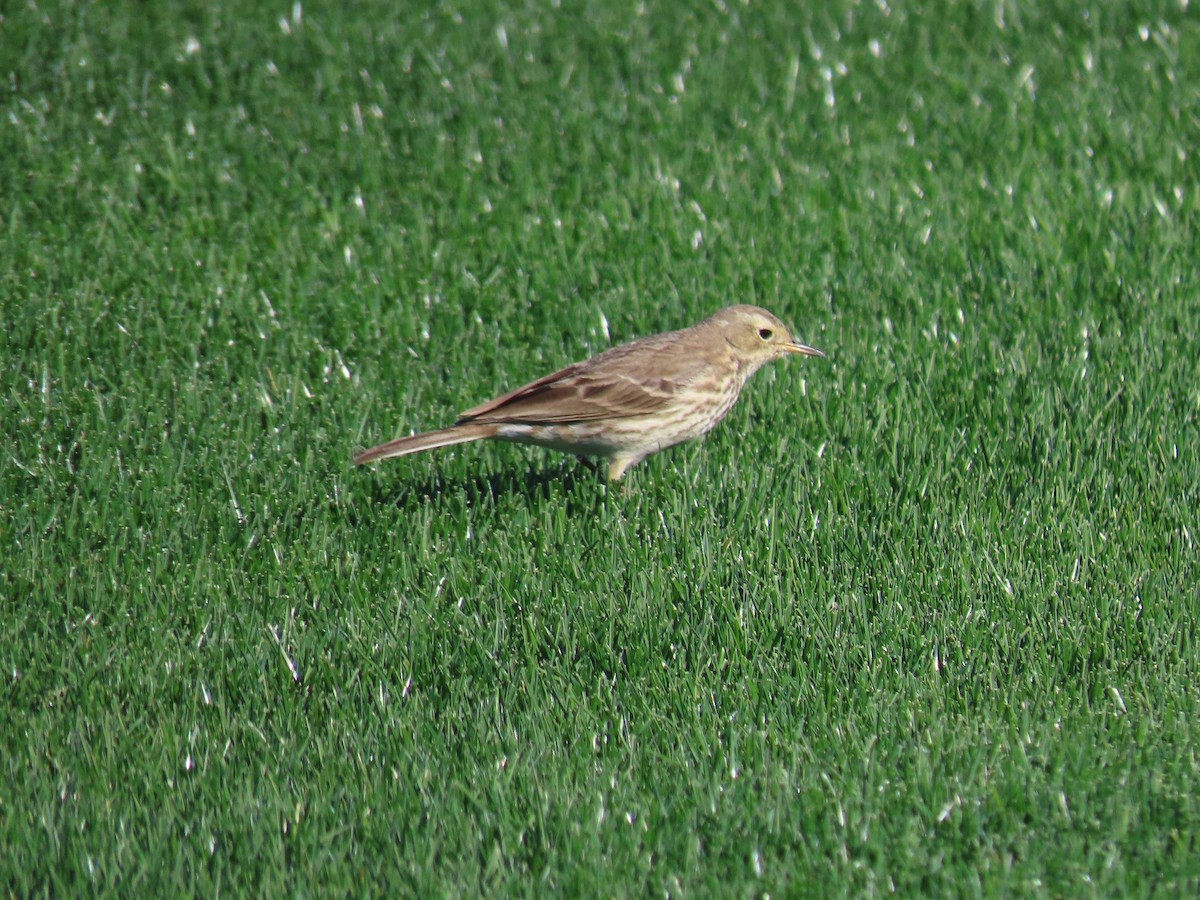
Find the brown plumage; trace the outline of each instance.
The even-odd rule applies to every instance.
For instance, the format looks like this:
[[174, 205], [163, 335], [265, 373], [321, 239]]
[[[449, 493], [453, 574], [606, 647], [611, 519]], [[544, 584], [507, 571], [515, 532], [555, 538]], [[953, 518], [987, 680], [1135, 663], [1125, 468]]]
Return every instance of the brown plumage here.
[[573, 364], [462, 413], [457, 422], [447, 428], [396, 439], [356, 454], [353, 462], [362, 464], [430, 449], [484, 439], [496, 439], [537, 445], [581, 456], [597, 456], [609, 461], [608, 480], [617, 481], [628, 468], [655, 452], [702, 435], [715, 426], [733, 406], [745, 381], [764, 364], [789, 354], [824, 356], [821, 352], [794, 339], [785, 325], [767, 310], [739, 304], [720, 311], [692, 327], [639, 339], [610, 349], [590, 359]]

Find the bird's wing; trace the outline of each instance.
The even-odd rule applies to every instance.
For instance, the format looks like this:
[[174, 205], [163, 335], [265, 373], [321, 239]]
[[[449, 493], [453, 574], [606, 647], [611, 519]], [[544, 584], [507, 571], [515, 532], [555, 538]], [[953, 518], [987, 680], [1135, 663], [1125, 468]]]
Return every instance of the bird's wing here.
[[665, 358], [662, 366], [656, 366], [654, 374], [643, 374], [645, 355], [639, 354], [641, 365], [627, 366], [628, 354], [610, 352], [592, 360], [571, 365], [462, 413], [458, 421], [545, 423], [559, 423], [652, 414], [665, 408], [702, 373], [703, 365], [696, 359], [677, 360], [673, 365]]

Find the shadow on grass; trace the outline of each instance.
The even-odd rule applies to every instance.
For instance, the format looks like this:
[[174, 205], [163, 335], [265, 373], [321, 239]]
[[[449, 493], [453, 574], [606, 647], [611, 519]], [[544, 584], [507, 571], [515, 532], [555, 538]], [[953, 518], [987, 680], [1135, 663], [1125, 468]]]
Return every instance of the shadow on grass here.
[[[443, 499], [465, 494], [470, 505], [493, 504], [515, 495], [548, 501], [557, 495], [567, 502], [568, 515], [588, 511], [595, 504], [579, 502], [590, 496], [599, 501], [607, 492], [603, 476], [589, 463], [575, 459], [564, 459], [555, 464], [520, 471], [516, 468], [506, 468], [499, 472], [456, 478], [445, 478], [438, 474], [419, 482], [399, 480], [395, 482], [374, 481], [371, 488], [372, 503], [408, 508], [427, 500], [437, 503]], [[577, 486], [583, 493], [576, 497]]]

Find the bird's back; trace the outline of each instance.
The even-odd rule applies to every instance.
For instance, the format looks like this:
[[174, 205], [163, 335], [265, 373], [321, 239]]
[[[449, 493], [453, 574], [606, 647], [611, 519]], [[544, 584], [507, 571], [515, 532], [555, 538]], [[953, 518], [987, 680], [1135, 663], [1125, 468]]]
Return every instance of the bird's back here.
[[654, 335], [613, 347], [595, 357], [571, 365], [462, 413], [459, 421], [548, 423], [660, 414], [698, 383], [727, 378], [733, 367], [724, 347], [714, 348], [695, 327]]

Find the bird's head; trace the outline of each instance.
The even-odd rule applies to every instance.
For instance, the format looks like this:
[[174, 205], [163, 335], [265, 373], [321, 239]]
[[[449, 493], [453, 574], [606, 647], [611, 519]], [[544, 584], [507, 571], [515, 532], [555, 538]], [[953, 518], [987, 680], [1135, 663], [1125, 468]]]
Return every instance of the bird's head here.
[[712, 316], [709, 321], [720, 331], [740, 365], [749, 374], [770, 361], [791, 354], [811, 356], [825, 356], [822, 352], [801, 342], [793, 337], [786, 325], [767, 310], [752, 305], [737, 305], [722, 310]]

